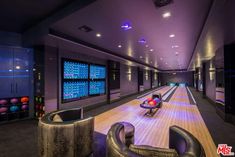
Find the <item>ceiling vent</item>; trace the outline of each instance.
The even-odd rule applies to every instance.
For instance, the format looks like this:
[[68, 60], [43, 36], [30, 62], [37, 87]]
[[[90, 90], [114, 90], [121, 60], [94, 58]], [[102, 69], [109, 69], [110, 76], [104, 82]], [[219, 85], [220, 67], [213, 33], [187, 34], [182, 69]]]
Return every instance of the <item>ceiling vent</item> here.
[[82, 26], [78, 28], [78, 29], [84, 32], [91, 32], [93, 29], [85, 25]]
[[156, 7], [162, 7], [167, 5], [173, 2], [173, 0], [153, 0]]

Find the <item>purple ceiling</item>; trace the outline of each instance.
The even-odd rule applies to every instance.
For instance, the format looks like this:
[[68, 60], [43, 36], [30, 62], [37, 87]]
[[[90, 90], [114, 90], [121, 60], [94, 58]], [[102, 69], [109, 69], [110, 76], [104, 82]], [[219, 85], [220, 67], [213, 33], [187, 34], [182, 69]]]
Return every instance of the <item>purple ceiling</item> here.
[[[123, 56], [129, 56], [156, 67], [161, 70], [182, 69], [187, 69], [194, 49], [207, 15], [212, 0], [174, 0], [174, 2], [164, 7], [156, 8], [152, 0], [98, 0], [92, 4], [70, 15], [51, 26], [52, 29], [106, 49]], [[132, 29], [125, 31], [121, 29], [121, 24], [126, 21], [128, 21], [132, 24]], [[88, 33], [80, 30], [78, 28], [86, 24], [94, 30]], [[161, 15], [168, 11], [172, 14], [169, 18], [165, 19]], [[145, 38], [146, 42], [145, 44], [141, 44], [137, 41], [141, 38]], [[169, 38], [169, 34], [175, 34], [175, 38]], [[96, 37], [96, 33], [101, 33], [101, 38]], [[173, 48], [171, 47], [178, 44], [179, 48]], [[149, 49], [154, 49], [154, 51], [150, 53]], [[121, 48], [117, 47], [122, 44]], [[179, 53], [177, 56], [175, 52]]]

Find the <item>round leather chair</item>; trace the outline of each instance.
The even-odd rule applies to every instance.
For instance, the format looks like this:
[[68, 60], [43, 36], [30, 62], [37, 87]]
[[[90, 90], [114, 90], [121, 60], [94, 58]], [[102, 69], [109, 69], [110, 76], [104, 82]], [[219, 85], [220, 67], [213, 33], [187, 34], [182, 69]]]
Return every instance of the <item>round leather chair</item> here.
[[94, 118], [92, 117], [83, 119], [83, 112], [81, 108], [76, 108], [74, 109], [57, 111], [46, 114], [39, 122], [38, 127], [39, 134], [38, 138], [39, 150], [39, 156], [42, 157], [87, 157], [92, 155], [93, 150], [92, 145], [93, 141], [94, 125]]
[[[118, 122], [111, 126], [110, 130], [108, 132], [106, 140], [106, 156], [109, 157], [206, 157], [204, 150], [200, 143], [192, 134], [185, 130], [177, 126], [171, 126], [170, 128], [169, 143], [169, 148], [161, 148], [144, 145], [134, 145], [134, 143], [135, 142], [126, 144], [126, 140], [128, 140], [126, 136], [125, 127], [128, 124], [123, 124], [123, 122]], [[134, 137], [134, 133], [132, 136]]]

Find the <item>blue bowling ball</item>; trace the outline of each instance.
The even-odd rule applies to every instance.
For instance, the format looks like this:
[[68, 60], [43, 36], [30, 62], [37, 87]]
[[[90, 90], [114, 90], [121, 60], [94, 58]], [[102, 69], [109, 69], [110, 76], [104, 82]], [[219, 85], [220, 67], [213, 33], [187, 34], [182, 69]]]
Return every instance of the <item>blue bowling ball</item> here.
[[19, 109], [19, 107], [17, 106], [11, 106], [10, 109], [11, 112], [17, 112]]

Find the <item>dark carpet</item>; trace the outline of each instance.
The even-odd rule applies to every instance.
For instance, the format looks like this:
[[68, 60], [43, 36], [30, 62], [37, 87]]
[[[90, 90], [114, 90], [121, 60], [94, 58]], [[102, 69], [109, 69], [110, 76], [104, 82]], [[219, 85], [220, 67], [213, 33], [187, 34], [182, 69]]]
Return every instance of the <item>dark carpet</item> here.
[[[39, 123], [35, 120], [24, 120], [26, 121], [17, 122], [9, 124], [2, 125], [0, 128], [0, 157], [36, 157], [38, 156], [37, 151], [38, 153], [37, 140], [37, 123]], [[106, 135], [96, 132], [94, 134], [94, 143], [93, 148], [94, 146], [94, 152], [93, 157], [105, 157], [105, 147]]]
[[225, 122], [221, 117], [220, 118], [216, 112], [215, 108], [207, 99], [203, 98], [202, 99], [202, 94], [201, 92], [197, 92], [195, 89], [191, 88], [190, 89], [197, 103], [198, 108], [207, 127], [217, 147], [218, 144], [228, 144], [229, 146], [233, 146], [233, 147], [232, 151], [235, 152], [235, 126], [232, 124]]

